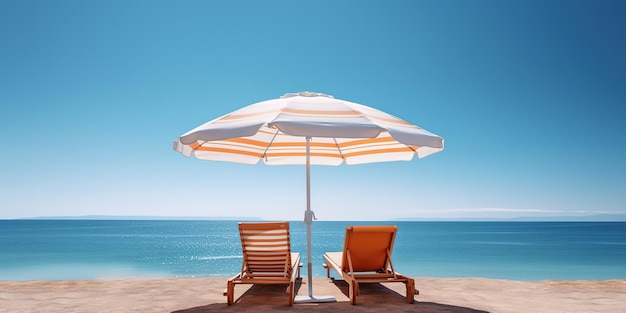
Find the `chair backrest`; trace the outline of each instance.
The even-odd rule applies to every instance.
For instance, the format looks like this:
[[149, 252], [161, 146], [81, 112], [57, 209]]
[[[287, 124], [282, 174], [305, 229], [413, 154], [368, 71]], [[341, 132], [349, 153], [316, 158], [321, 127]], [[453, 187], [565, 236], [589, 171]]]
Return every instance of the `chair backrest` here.
[[342, 270], [349, 272], [351, 267], [349, 263], [351, 260], [353, 272], [366, 272], [387, 271], [388, 265], [390, 265], [390, 258], [397, 230], [397, 226], [347, 226], [343, 252], [342, 265]]
[[242, 272], [247, 272], [248, 274], [263, 273], [282, 273], [287, 277], [291, 271], [291, 254], [290, 247], [289, 226], [288, 222], [262, 222], [260, 223], [239, 223], [239, 227], [243, 256]]

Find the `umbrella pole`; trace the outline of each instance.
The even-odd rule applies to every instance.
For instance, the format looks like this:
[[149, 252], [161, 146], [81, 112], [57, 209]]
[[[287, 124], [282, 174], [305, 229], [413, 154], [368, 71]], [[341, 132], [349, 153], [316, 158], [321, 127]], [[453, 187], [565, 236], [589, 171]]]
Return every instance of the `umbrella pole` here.
[[310, 137], [306, 137], [306, 193], [307, 203], [305, 217], [305, 221], [307, 229], [307, 251], [308, 273], [308, 293], [309, 297], [312, 297], [312, 245], [311, 230], [312, 222], [314, 215], [311, 209], [310, 188]]
[[312, 285], [312, 250], [311, 227], [314, 216], [312, 209], [311, 211], [310, 188], [310, 137], [306, 137], [306, 187], [307, 207], [305, 213], [305, 222], [307, 226], [307, 259], [308, 281], [308, 296], [296, 296], [293, 303], [312, 303], [331, 302], [335, 302], [336, 298], [332, 296], [313, 296]]

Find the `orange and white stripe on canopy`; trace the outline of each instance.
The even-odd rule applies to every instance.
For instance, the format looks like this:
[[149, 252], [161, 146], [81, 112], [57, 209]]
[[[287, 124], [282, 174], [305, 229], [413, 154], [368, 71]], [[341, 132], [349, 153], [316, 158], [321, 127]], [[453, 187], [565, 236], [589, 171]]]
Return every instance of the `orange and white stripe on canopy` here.
[[404, 160], [410, 160], [416, 155], [420, 158], [442, 150], [444, 146], [444, 139], [394, 116], [364, 105], [337, 99], [320, 93], [302, 92], [295, 94], [287, 94], [278, 99], [264, 101], [253, 104], [208, 122], [184, 134], [174, 142], [174, 149], [186, 156], [194, 155], [198, 159], [254, 164], [261, 160], [268, 165], [306, 164], [306, 137], [310, 137], [310, 164], [324, 165], [355, 164]]

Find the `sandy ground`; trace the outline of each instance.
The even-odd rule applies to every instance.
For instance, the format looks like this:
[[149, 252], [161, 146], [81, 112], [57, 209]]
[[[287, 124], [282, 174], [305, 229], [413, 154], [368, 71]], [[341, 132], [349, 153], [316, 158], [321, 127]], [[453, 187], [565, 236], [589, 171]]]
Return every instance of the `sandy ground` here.
[[[477, 278], [416, 278], [416, 284], [420, 292], [414, 304], [406, 304], [404, 297], [404, 285], [399, 283], [362, 285], [360, 295], [357, 299], [357, 305], [351, 305], [347, 296], [347, 284], [343, 281], [324, 278], [315, 278], [313, 284], [313, 295], [333, 295], [338, 301], [333, 303], [288, 305], [284, 286], [260, 286], [236, 285], [236, 303], [231, 306], [226, 306], [226, 299], [222, 294], [225, 288], [227, 278], [182, 278], [175, 279], [112, 280], [0, 282], [0, 312], [182, 312], [186, 313], [213, 312], [412, 312], [565, 312], [626, 312], [626, 280], [588, 281], [552, 281], [526, 282]], [[298, 295], [308, 295], [308, 288], [306, 279], [298, 283]]]

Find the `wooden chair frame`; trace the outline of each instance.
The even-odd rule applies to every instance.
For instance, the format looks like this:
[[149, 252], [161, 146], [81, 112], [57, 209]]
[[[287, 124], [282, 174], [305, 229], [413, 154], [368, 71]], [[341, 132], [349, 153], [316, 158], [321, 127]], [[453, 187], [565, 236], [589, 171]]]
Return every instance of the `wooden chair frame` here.
[[356, 304], [356, 298], [359, 294], [359, 283], [383, 283], [400, 282], [406, 284], [406, 295], [407, 303], [413, 303], [415, 295], [420, 293], [415, 288], [414, 280], [395, 271], [391, 256], [397, 228], [396, 226], [347, 226], [343, 252], [328, 252], [324, 254], [325, 264], [322, 264], [327, 271], [327, 277], [329, 277], [331, 268], [341, 275], [349, 286], [349, 296], [351, 304]]
[[288, 305], [293, 305], [295, 294], [295, 280], [300, 277], [300, 253], [292, 253], [290, 247], [289, 222], [262, 222], [260, 223], [238, 223], [242, 247], [243, 259], [240, 273], [229, 279], [224, 294], [227, 298], [227, 304], [231, 306], [234, 302], [234, 287], [238, 284], [287, 284]]

